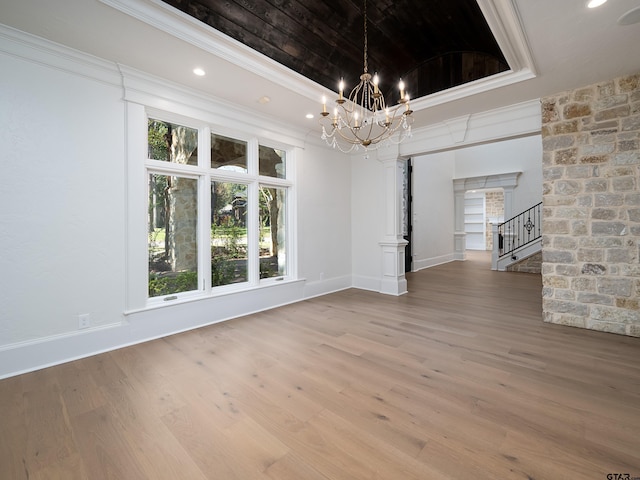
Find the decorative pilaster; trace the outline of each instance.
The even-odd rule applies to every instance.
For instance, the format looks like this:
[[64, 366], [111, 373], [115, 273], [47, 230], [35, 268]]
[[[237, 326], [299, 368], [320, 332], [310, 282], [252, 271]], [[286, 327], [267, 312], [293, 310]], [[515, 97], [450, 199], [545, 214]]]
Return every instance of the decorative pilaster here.
[[464, 221], [465, 195], [466, 188], [465, 183], [465, 179], [457, 179], [453, 181], [454, 187], [454, 260], [466, 260], [466, 237]]
[[383, 177], [385, 206], [384, 215], [384, 237], [379, 243], [382, 250], [382, 264], [381, 293], [396, 295], [407, 293], [407, 283], [404, 268], [405, 246], [409, 243], [402, 237], [402, 204], [404, 165], [404, 160], [400, 159], [397, 148], [385, 148], [384, 151], [378, 151], [378, 160], [383, 164]]

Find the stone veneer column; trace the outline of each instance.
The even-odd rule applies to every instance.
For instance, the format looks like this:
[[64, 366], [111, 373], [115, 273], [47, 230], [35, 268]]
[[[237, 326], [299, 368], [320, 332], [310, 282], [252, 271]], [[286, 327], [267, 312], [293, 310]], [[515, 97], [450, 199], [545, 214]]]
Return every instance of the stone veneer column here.
[[640, 337], [640, 268], [639, 257], [640, 235], [640, 195], [638, 191], [640, 176], [640, 73], [562, 93], [542, 99], [543, 175], [543, 319], [549, 322]]

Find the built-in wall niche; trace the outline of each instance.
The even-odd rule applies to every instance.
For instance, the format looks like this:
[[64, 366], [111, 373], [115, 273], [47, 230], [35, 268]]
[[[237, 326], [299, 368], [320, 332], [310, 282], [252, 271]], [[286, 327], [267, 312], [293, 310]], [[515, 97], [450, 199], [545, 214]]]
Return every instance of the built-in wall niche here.
[[486, 250], [486, 229], [485, 206], [485, 193], [477, 191], [469, 191], [465, 193], [464, 202], [464, 230], [466, 234], [466, 248], [469, 250]]
[[470, 250], [491, 250], [493, 246], [492, 229], [492, 224], [504, 222], [504, 192], [502, 188], [498, 189], [474, 190], [465, 192], [464, 209], [464, 221], [466, 237], [466, 248]]

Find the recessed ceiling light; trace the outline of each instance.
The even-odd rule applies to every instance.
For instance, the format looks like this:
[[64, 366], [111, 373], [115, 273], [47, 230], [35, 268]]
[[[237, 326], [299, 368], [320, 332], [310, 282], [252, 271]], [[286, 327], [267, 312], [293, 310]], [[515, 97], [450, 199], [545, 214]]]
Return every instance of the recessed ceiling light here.
[[270, 97], [267, 96], [263, 96], [258, 99], [258, 103], [263, 104], [263, 105], [268, 103], [271, 101]]
[[206, 73], [203, 69], [198, 67], [193, 69], [193, 73], [198, 76], [204, 76]]
[[314, 117], [315, 116], [311, 113], [307, 113], [309, 114], [306, 114], [306, 118], [309, 119], [313, 119]]
[[600, 6], [604, 4], [608, 0], [589, 0], [587, 4], [587, 7], [590, 8], [595, 8]]

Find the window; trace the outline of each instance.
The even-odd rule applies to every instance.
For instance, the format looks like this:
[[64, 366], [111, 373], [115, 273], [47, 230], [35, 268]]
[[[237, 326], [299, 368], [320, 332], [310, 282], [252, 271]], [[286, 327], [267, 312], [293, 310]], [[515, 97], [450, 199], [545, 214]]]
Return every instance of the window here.
[[260, 271], [260, 278], [265, 278], [281, 276], [286, 274], [286, 207], [287, 190], [283, 188], [260, 185], [260, 192]]
[[176, 299], [184, 296], [200, 295], [250, 287], [266, 282], [282, 279], [291, 274], [286, 249], [290, 243], [289, 201], [292, 184], [287, 177], [287, 150], [260, 144], [256, 139], [240, 139], [218, 134], [207, 126], [186, 125], [157, 118], [147, 118], [147, 150], [146, 171], [148, 198], [147, 209], [148, 297], [151, 301]]
[[149, 267], [149, 297], [153, 297], [178, 293], [197, 289], [198, 281], [197, 252], [197, 179], [151, 173], [149, 177], [149, 212], [148, 245]]
[[286, 165], [285, 161], [286, 157], [285, 152], [281, 150], [260, 146], [259, 149], [259, 157], [260, 175], [278, 178], [286, 178]]
[[247, 192], [247, 185], [238, 183], [213, 181], [211, 189], [212, 219], [211, 224], [211, 253], [212, 287], [248, 281]]

